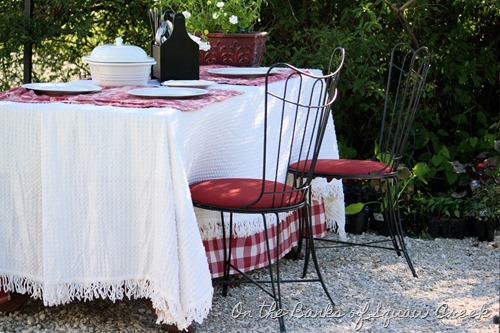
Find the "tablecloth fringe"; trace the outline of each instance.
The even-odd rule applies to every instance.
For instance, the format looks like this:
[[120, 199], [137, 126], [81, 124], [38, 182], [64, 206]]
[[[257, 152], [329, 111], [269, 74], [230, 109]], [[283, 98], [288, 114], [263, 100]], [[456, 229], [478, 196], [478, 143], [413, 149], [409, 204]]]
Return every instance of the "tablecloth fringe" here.
[[130, 279], [111, 282], [81, 283], [63, 283], [51, 286], [43, 286], [43, 284], [33, 279], [12, 275], [0, 275], [0, 284], [5, 291], [26, 294], [33, 298], [42, 300], [45, 306], [53, 306], [65, 304], [75, 300], [82, 301], [91, 301], [97, 299], [108, 299], [113, 302], [127, 298], [132, 299], [149, 298], [156, 310], [157, 318], [157, 324], [172, 324], [177, 326], [181, 330], [187, 329], [190, 324], [194, 321], [201, 323], [207, 316], [212, 306], [213, 288], [207, 292], [206, 297], [198, 298], [196, 304], [188, 304], [186, 309], [179, 303], [170, 298], [162, 296], [166, 293], [157, 292], [155, 284], [145, 279]]
[[122, 299], [126, 297], [130, 299], [145, 297], [149, 298], [150, 296], [155, 294], [155, 289], [148, 280], [142, 279], [136, 279], [122, 280], [111, 282], [70, 283], [62, 283], [51, 285], [46, 285], [30, 278], [11, 275], [2, 275], [0, 278], [0, 283], [5, 290], [24, 294], [27, 293], [32, 297], [38, 299], [42, 299], [45, 306], [52, 306], [69, 303], [74, 300], [85, 301], [91, 301], [95, 299], [108, 299], [114, 302]]
[[339, 210], [338, 207], [343, 207], [344, 203], [344, 194], [341, 180], [335, 179], [328, 181], [324, 178], [317, 178], [313, 180], [312, 187], [312, 195], [313, 199], [324, 201], [326, 221], [327, 223], [327, 229], [331, 230], [334, 233], [339, 235], [340, 240], [344, 241], [348, 239], [345, 230], [345, 210]]
[[[223, 237], [222, 228], [222, 224], [219, 212], [210, 211], [201, 209], [195, 209], [199, 228], [203, 240], [219, 239]], [[236, 238], [242, 238], [250, 236], [263, 231], [263, 222], [261, 214], [234, 214], [233, 221], [233, 236]], [[273, 214], [266, 214], [267, 228], [272, 227], [276, 225], [276, 216]], [[227, 235], [229, 233], [230, 219], [229, 213], [224, 213], [225, 226]], [[279, 213], [280, 221], [286, 218], [290, 213]], [[200, 221], [204, 221], [201, 224]]]
[[[213, 289], [212, 289], [203, 297], [199, 298], [197, 304], [189, 304], [189, 309], [185, 312], [185, 317], [182, 321], [174, 319], [170, 314], [170, 312], [158, 310], [156, 311], [157, 317], [156, 324], [171, 324], [176, 325], [179, 330], [186, 330], [190, 326], [193, 321], [195, 321], [201, 324], [208, 314], [212, 307]], [[153, 307], [156, 308], [154, 299], [152, 301]]]
[[11, 292], [16, 292], [22, 294], [29, 294], [33, 298], [38, 299], [42, 299], [43, 293], [43, 289], [42, 284], [32, 279], [16, 276], [0, 275], [0, 286], [3, 286], [4, 291]]
[[324, 198], [333, 196], [335, 198], [343, 198], [343, 188], [341, 180], [335, 179], [330, 180], [332, 181], [328, 181], [324, 178], [315, 178], [312, 182], [311, 186], [313, 199]]

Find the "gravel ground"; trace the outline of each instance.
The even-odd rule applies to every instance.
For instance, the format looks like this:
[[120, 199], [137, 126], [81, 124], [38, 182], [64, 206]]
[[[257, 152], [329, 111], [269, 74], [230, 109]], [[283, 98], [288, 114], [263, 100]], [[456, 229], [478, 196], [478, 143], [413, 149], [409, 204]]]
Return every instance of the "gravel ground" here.
[[[337, 305], [336, 311], [330, 311], [327, 299], [318, 283], [288, 284], [283, 286], [285, 317], [287, 332], [467, 332], [496, 333], [500, 331], [499, 325], [494, 323], [494, 317], [499, 315], [500, 297], [500, 238], [498, 232], [494, 243], [478, 243], [475, 238], [426, 240], [407, 238], [407, 245], [419, 277], [413, 278], [404, 260], [391, 252], [364, 248], [346, 248], [318, 250], [319, 259], [331, 294]], [[0, 313], [0, 332], [167, 332], [164, 328], [155, 324], [155, 316], [141, 300], [127, 300], [114, 303], [106, 300], [98, 300], [86, 303], [78, 302], [56, 307], [44, 307], [41, 301], [30, 299], [20, 310], [12, 314]], [[222, 297], [220, 287], [216, 285], [212, 311], [203, 323], [192, 325], [196, 332], [278, 332], [279, 328], [270, 298], [253, 286], [245, 284], [230, 289], [228, 297]], [[295, 277], [300, 274], [302, 261], [284, 260], [281, 272], [286, 276]], [[363, 234], [356, 239], [370, 240], [374, 238], [374, 234]]]

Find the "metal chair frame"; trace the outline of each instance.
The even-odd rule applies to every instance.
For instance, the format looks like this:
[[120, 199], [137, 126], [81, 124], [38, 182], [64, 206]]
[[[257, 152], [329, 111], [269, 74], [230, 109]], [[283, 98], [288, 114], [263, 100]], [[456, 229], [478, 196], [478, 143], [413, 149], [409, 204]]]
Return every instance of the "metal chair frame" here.
[[[308, 71], [299, 69], [287, 63], [277, 63], [270, 66], [266, 76], [263, 144], [261, 184], [259, 196], [237, 207], [232, 206], [212, 205], [197, 199], [193, 195], [193, 206], [204, 209], [220, 211], [224, 243], [224, 274], [222, 279], [223, 295], [227, 295], [228, 285], [234, 283], [253, 283], [273, 299], [279, 312], [282, 307], [281, 283], [320, 282], [330, 302], [335, 306], [322, 277], [315, 251], [311, 225], [310, 186], [314, 175], [312, 170], [293, 185], [285, 185], [288, 174], [286, 168], [278, 173], [279, 165], [285, 162], [289, 165], [294, 162], [293, 157], [298, 152], [299, 158], [317, 159], [328, 121], [332, 105], [337, 98], [337, 78], [343, 65], [345, 50], [339, 46], [332, 54], [332, 59], [341, 59], [337, 62], [330, 61], [330, 67], [325, 75], [314, 75]], [[255, 280], [232, 263], [233, 214], [262, 214], [268, 265], [269, 280]], [[302, 224], [299, 228], [305, 227], [307, 248], [313, 260], [318, 278], [284, 280], [280, 275], [280, 213], [298, 211]], [[267, 115], [272, 112], [280, 112], [281, 124], [276, 134], [278, 139], [277, 156], [271, 157], [268, 151], [268, 141], [271, 130]], [[277, 93], [270, 86], [269, 78], [274, 70], [291, 70], [291, 74], [285, 79], [283, 92]], [[275, 228], [276, 234], [275, 263], [272, 265], [272, 255], [267, 214], [273, 214], [276, 219]], [[245, 278], [237, 281], [230, 281], [230, 272], [231, 268]], [[257, 206], [267, 197], [272, 197], [272, 205], [260, 208]], [[284, 318], [280, 315], [279, 322], [281, 332], [286, 332]], [[229, 235], [226, 230], [224, 213], [229, 213]], [[300, 89], [296, 95], [291, 89], [297, 84], [296, 79], [300, 84]], [[308, 82], [311, 91], [306, 91], [304, 85], [307, 78]], [[265, 189], [270, 180], [273, 184], [272, 189]], [[288, 126], [288, 134], [283, 123], [286, 119]], [[191, 184], [192, 194], [196, 184]], [[271, 99], [275, 103], [270, 107]], [[275, 265], [276, 273], [272, 272]]]
[[[387, 185], [384, 194], [385, 198], [382, 202], [382, 210], [386, 213], [384, 217], [388, 225], [390, 240], [384, 239], [370, 242], [360, 243], [328, 239], [315, 239], [321, 241], [342, 244], [334, 246], [316, 246], [316, 249], [352, 246], [361, 246], [395, 251], [399, 256], [403, 255], [414, 277], [418, 277], [407, 250], [404, 239], [404, 234], [401, 224], [398, 195], [398, 167], [405, 151], [414, 120], [419, 107], [420, 100], [430, 67], [431, 56], [427, 47], [421, 47], [415, 50], [405, 43], [395, 45], [391, 53], [381, 128], [377, 144], [379, 157], [386, 164], [377, 171], [363, 174], [346, 174], [336, 173], [334, 169], [324, 173], [315, 170], [314, 175], [318, 177], [345, 179], [379, 180], [380, 184], [385, 181]], [[304, 267], [303, 276], [306, 275], [309, 257], [306, 245], [306, 257]], [[384, 242], [392, 242], [392, 246], [375, 245]], [[298, 169], [291, 168], [291, 172], [297, 173]]]

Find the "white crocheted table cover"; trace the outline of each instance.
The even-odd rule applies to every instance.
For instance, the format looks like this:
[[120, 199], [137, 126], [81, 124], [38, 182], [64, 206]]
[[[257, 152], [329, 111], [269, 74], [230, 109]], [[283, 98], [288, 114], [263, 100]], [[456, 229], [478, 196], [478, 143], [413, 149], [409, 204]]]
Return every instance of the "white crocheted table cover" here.
[[158, 322], [175, 324], [181, 329], [188, 327], [193, 321], [201, 322], [210, 311], [213, 292], [210, 273], [192, 205], [176, 135], [175, 116], [180, 111], [160, 109], [136, 110], [84, 105], [50, 104], [43, 105], [1, 102], [0, 108], [0, 282], [7, 290], [30, 294], [36, 298], [42, 298], [45, 305], [57, 305], [77, 300], [137, 298], [142, 297], [150, 298], [158, 316]]

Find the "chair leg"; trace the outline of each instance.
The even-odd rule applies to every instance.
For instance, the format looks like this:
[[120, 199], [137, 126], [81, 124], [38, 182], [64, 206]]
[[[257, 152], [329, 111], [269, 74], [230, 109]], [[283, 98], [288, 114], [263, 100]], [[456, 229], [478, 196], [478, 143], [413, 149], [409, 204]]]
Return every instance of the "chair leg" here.
[[413, 265], [410, 257], [408, 253], [404, 239], [404, 233], [402, 228], [400, 215], [399, 210], [399, 206], [396, 206], [395, 211], [395, 220], [396, 234], [398, 238], [399, 243], [404, 256], [411, 271], [413, 276], [418, 279], [418, 276], [415, 269]]
[[[294, 257], [294, 259], [298, 260], [300, 258], [300, 254], [302, 250], [303, 241], [304, 237], [304, 227], [302, 215], [302, 210], [298, 210], [297, 212], [298, 216], [298, 240], [296, 252], [297, 253]], [[298, 179], [294, 177], [294, 186], [298, 187]]]
[[[281, 280], [280, 269], [280, 258], [279, 258], [281, 251], [280, 232], [281, 234], [280, 225], [280, 220], [279, 215], [280, 214], [276, 213], [276, 245], [275, 249], [276, 265], [276, 272], [277, 290], [277, 294], [278, 310], [279, 312], [282, 308], [281, 286], [280, 282]], [[280, 332], [286, 332], [286, 330], [283, 315], [278, 317], [280, 328]]]
[[331, 303], [333, 308], [335, 308], [335, 304], [328, 290], [321, 273], [319, 264], [314, 245], [314, 237], [312, 231], [311, 212], [310, 207], [306, 204], [306, 209], [307, 213], [305, 217], [306, 219], [305, 223], [306, 227], [306, 232], [307, 240], [306, 244], [308, 243], [309, 251], [312, 258], [319, 282], [320, 282], [328, 298]]
[[388, 222], [390, 225], [389, 229], [393, 240], [394, 247], [398, 255], [401, 256], [401, 251], [414, 277], [418, 277], [407, 250], [404, 239], [404, 234], [401, 222], [399, 207], [398, 198], [392, 195], [397, 195], [398, 191], [398, 182], [396, 178], [392, 180], [394, 187], [394, 193], [392, 193], [392, 187], [388, 184], [387, 188], [388, 196], [388, 206], [390, 217]]
[[[268, 267], [270, 278], [271, 288], [272, 292], [272, 296], [277, 308], [278, 313], [282, 308], [281, 290], [280, 281], [280, 264], [279, 260], [280, 248], [281, 247], [279, 238], [280, 232], [279, 216], [276, 212], [276, 244], [275, 248], [276, 266], [276, 281], [274, 278], [271, 256], [271, 251], [269, 242], [269, 238], [267, 222], [265, 214], [262, 214], [263, 218], [265, 238], [267, 256], [268, 260]], [[280, 327], [280, 332], [286, 332], [286, 330], [283, 316], [279, 316], [278, 319]]]
[[[233, 215], [234, 214], [230, 213], [230, 223], [229, 238], [227, 237], [226, 232], [224, 216], [224, 212], [221, 212], [221, 219], [223, 235], [223, 248], [224, 256], [223, 279], [222, 294], [225, 298], [228, 292], [230, 272], [230, 268], [232, 249], [232, 237], [233, 233], [232, 229], [233, 225]], [[228, 243], [226, 246], [226, 239]]]
[[[386, 191], [385, 195], [386, 201], [384, 205], [383, 203], [383, 208], [386, 213], [384, 219], [384, 223], [386, 223], [389, 232], [389, 236], [393, 245], [394, 249], [399, 257], [401, 253], [396, 236], [397, 231], [395, 227], [394, 210], [394, 203], [392, 187], [394, 182], [397, 180], [386, 179]], [[379, 180], [380, 189], [382, 187], [382, 180]], [[393, 192], [397, 194], [397, 189]]]
[[[302, 278], [305, 278], [307, 274], [308, 264], [309, 266], [310, 250], [309, 238], [310, 228], [308, 228], [308, 222], [307, 213], [308, 215], [307, 207], [304, 207], [303, 209], [299, 211], [300, 217], [299, 217], [301, 228], [300, 237], [302, 237], [306, 239], [305, 245], [305, 249], [304, 264], [303, 269]], [[304, 227], [305, 229], [305, 238], [304, 235]]]
[[301, 210], [297, 211], [298, 217], [298, 238], [297, 251], [296, 249], [297, 254], [296, 258], [294, 258], [298, 260], [300, 258], [300, 254], [302, 250], [303, 241], [304, 237], [304, 227], [302, 215]]

